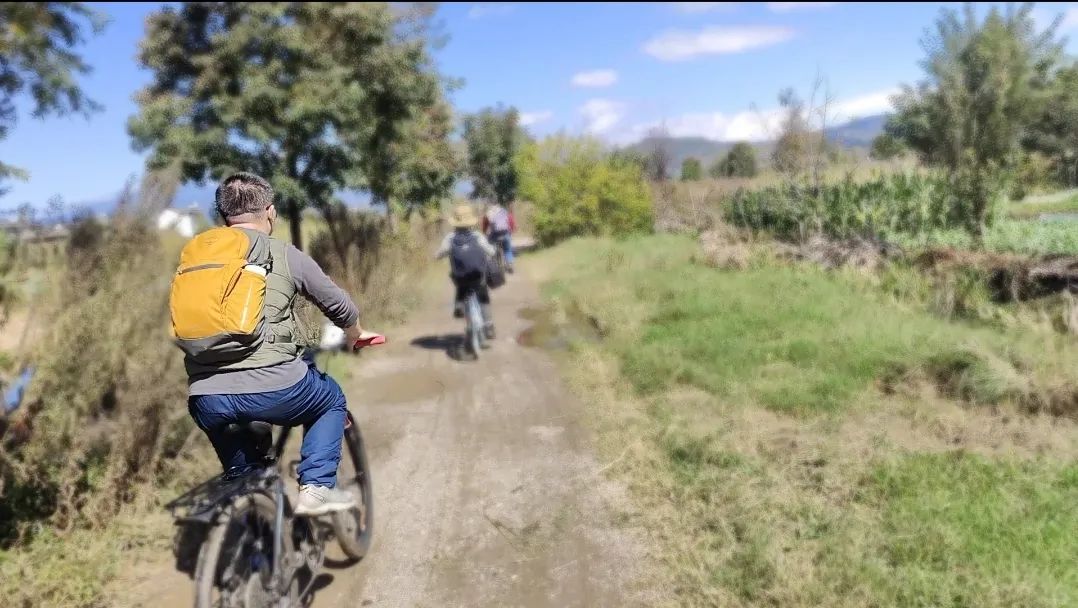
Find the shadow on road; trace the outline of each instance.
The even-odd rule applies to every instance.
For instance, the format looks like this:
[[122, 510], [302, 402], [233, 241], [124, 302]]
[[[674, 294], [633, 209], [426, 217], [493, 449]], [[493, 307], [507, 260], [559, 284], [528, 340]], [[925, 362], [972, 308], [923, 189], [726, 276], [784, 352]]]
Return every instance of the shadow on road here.
[[461, 352], [462, 354], [464, 340], [462, 335], [458, 334], [446, 334], [442, 335], [432, 335], [419, 337], [413, 340], [410, 344], [415, 347], [427, 350], [440, 350], [446, 353], [449, 358], [456, 361], [462, 360]]
[[447, 334], [439, 336], [424, 336], [414, 339], [411, 343], [412, 346], [428, 350], [439, 350], [444, 351], [449, 358], [457, 362], [468, 361], [474, 361], [478, 358], [468, 353], [465, 347], [464, 336], [459, 334]]

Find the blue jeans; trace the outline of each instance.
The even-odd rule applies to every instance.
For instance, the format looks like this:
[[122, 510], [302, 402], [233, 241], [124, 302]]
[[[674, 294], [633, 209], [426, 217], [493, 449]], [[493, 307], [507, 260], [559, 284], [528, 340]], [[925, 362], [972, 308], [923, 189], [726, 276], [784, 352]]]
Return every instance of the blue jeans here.
[[507, 231], [504, 232], [496, 231], [491, 233], [491, 238], [496, 241], [495, 246], [499, 240], [500, 241], [506, 263], [509, 265], [513, 265], [513, 250], [511, 240], [511, 233]]
[[335, 487], [347, 409], [345, 396], [337, 383], [330, 377], [311, 367], [304, 378], [290, 387], [272, 392], [245, 394], [202, 395], [189, 397], [189, 412], [196, 423], [207, 435], [214, 447], [225, 471], [248, 464], [249, 439], [241, 434], [225, 434], [228, 424], [262, 421], [285, 426], [303, 426], [304, 431], [298, 475], [300, 484]]

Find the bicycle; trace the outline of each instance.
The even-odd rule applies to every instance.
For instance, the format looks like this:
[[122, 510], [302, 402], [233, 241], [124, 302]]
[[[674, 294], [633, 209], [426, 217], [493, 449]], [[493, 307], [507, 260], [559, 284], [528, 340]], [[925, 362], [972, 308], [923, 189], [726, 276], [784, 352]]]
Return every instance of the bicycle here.
[[505, 255], [506, 241], [508, 237], [508, 233], [491, 233], [491, 242], [495, 249], [495, 259], [502, 276], [504, 276], [511, 271], [506, 261]]
[[[279, 464], [293, 427], [282, 427], [274, 441], [272, 424], [257, 421], [242, 425], [230, 425], [228, 432], [249, 434], [256, 464], [223, 473], [205, 482], [166, 505], [178, 525], [199, 527], [205, 531], [194, 569], [195, 608], [296, 608], [311, 590], [324, 565], [326, 540], [333, 536], [351, 564], [360, 561], [369, 551], [373, 530], [373, 501], [370, 471], [361, 433], [352, 415], [347, 412], [341, 467], [338, 474], [342, 486], [359, 496], [355, 509], [316, 518], [294, 517]], [[318, 353], [340, 351], [340, 345], [328, 347], [307, 348], [303, 356], [312, 367]], [[363, 347], [384, 343], [384, 338], [378, 336]]]
[[479, 351], [486, 347], [485, 325], [483, 319], [481, 308], [475, 289], [469, 289], [465, 302], [465, 319], [466, 323], [465, 338], [465, 347], [476, 360], [479, 356]]

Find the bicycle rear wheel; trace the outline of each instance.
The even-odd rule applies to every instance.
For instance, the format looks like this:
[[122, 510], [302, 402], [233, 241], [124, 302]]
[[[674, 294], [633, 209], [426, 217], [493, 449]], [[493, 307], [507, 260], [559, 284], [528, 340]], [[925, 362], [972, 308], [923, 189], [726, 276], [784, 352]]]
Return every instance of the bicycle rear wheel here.
[[339, 486], [357, 496], [358, 504], [355, 509], [334, 513], [332, 519], [335, 535], [342, 550], [350, 560], [360, 560], [368, 553], [372, 539], [373, 529], [373, 497], [370, 471], [362, 435], [350, 412], [347, 418], [349, 425], [345, 431], [342, 449], [342, 458], [338, 473]]
[[500, 271], [503, 275], [506, 274], [508, 269], [504, 251], [504, 241], [499, 240], [496, 245], [496, 253], [497, 263]]
[[[237, 497], [226, 511], [226, 518], [211, 529], [200, 551], [195, 576], [196, 593], [195, 608], [236, 608], [277, 607], [282, 596], [280, 588], [273, 588], [273, 565], [276, 561], [274, 554], [274, 525], [276, 510], [274, 501], [268, 495], [256, 493]], [[281, 573], [288, 576], [287, 591], [290, 606], [298, 606], [298, 580], [290, 573]], [[282, 549], [285, 556], [291, 556], [293, 548], [291, 534], [282, 530]]]

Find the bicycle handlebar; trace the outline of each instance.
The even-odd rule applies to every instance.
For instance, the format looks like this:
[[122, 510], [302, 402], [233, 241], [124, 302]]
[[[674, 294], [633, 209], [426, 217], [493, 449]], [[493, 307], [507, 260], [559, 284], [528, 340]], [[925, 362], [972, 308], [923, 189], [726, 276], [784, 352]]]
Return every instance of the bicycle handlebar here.
[[356, 341], [352, 347], [352, 351], [357, 351], [363, 348], [385, 344], [387, 338], [383, 335], [374, 335], [369, 338]]
[[317, 345], [310, 345], [306, 350], [313, 353], [326, 352], [355, 352], [367, 347], [384, 344], [386, 340], [385, 336], [373, 332], [365, 331], [361, 333], [361, 338], [350, 345], [346, 344], [345, 332], [340, 328], [327, 321], [323, 326], [320, 341]]

